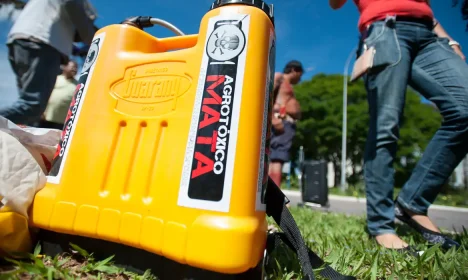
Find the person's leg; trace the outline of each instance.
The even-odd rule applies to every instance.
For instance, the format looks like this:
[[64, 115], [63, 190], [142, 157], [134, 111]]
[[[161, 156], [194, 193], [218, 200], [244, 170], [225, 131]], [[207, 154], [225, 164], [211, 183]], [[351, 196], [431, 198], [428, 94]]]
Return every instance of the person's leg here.
[[436, 105], [443, 117], [443, 123], [428, 145], [411, 176], [400, 193], [397, 201], [406, 209], [412, 212], [413, 219], [423, 226], [431, 230], [440, 232], [427, 216], [428, 208], [435, 200], [445, 182], [468, 152], [468, 65], [452, 49], [448, 44], [448, 40], [439, 38], [430, 31], [420, 32], [423, 47], [420, 51], [413, 64], [412, 71], [411, 86]]
[[14, 103], [8, 107], [0, 109], [0, 115], [18, 124], [28, 124], [38, 122], [42, 113], [45, 109], [49, 98], [55, 84], [56, 78], [60, 69], [60, 62], [61, 56], [59, 52], [49, 46], [25, 40], [15, 40], [9, 47], [10, 50], [9, 57], [14, 73], [16, 74], [19, 93], [19, 99]]
[[292, 123], [287, 121], [283, 121], [284, 127], [284, 132], [281, 134], [275, 136], [274, 129], [271, 130], [273, 135], [270, 142], [270, 158], [269, 175], [276, 184], [281, 188], [282, 174], [282, 170], [284, 162], [288, 162], [290, 158], [290, 150], [295, 133], [296, 125]]
[[375, 47], [376, 52], [373, 67], [364, 78], [368, 99], [370, 119], [368, 135], [365, 149], [364, 164], [364, 174], [366, 186], [367, 220], [368, 231], [382, 245], [388, 248], [402, 248], [408, 246], [395, 234], [394, 223], [394, 203], [393, 199], [394, 183], [394, 171], [393, 164], [397, 149], [397, 142], [399, 138], [399, 128], [405, 102], [405, 96], [412, 60], [411, 55], [412, 51], [410, 44], [412, 34], [399, 29], [399, 23], [395, 29], [391, 23], [387, 24], [380, 22], [375, 24], [368, 39], [363, 42], [369, 47]]
[[282, 172], [283, 162], [279, 161], [271, 161], [269, 165], [269, 176], [278, 187], [281, 187], [282, 177]]

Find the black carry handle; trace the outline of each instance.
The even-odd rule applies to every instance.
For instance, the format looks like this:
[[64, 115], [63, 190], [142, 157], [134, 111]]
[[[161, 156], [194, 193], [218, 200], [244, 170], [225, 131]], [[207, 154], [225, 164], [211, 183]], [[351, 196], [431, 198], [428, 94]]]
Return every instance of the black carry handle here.
[[279, 240], [285, 243], [291, 249], [296, 252], [301, 265], [304, 277], [308, 280], [315, 280], [313, 269], [324, 268], [320, 271], [320, 275], [325, 278], [332, 280], [352, 280], [357, 278], [350, 276], [345, 276], [335, 270], [324, 262], [320, 257], [307, 247], [298, 227], [294, 219], [286, 205], [289, 201], [285, 195], [273, 181], [269, 178], [265, 196], [266, 208], [266, 214], [273, 218], [283, 232], [270, 234], [267, 240], [267, 252], [270, 253], [279, 245]]

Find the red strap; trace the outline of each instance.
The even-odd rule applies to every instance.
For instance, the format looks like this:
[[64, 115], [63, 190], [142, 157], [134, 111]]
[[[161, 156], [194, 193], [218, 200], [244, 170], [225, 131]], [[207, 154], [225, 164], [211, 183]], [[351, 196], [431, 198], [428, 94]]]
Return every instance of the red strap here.
[[42, 158], [47, 171], [48, 172], [50, 172], [51, 167], [51, 163], [44, 154], [40, 153], [42, 154], [40, 154]]
[[285, 106], [281, 106], [280, 109], [280, 111], [279, 112], [281, 117], [285, 116], [286, 114], [286, 107]]

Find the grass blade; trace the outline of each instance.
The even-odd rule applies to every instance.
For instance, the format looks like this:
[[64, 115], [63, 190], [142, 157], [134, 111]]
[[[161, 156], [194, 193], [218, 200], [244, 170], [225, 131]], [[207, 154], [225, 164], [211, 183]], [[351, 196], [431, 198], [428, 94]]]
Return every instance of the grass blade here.
[[377, 279], [377, 275], [379, 256], [379, 251], [378, 251], [374, 254], [373, 258], [373, 262], [371, 270], [371, 279]]
[[355, 274], [359, 271], [363, 264], [364, 260], [366, 256], [367, 255], [363, 254], [360, 260], [356, 266], [354, 268], [352, 272], [353, 276]]
[[37, 243], [36, 247], [35, 247], [33, 255], [34, 257], [38, 257], [41, 251], [41, 247], [40, 243]]
[[72, 243], [70, 243], [70, 246], [82, 256], [89, 259], [90, 255], [87, 251]]
[[52, 268], [49, 268], [47, 272], [47, 279], [49, 280], [53, 280], [54, 278], [53, 279], [54, 272]]

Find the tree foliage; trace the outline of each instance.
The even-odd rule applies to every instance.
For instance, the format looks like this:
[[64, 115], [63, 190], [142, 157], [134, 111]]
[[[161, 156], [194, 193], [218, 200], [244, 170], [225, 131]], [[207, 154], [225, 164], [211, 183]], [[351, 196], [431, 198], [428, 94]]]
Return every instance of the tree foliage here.
[[[341, 161], [343, 102], [343, 75], [331, 75], [319, 74], [296, 86], [295, 91], [303, 113], [303, 118], [297, 125], [298, 127], [291, 154], [296, 157], [299, 146], [303, 146], [306, 159], [324, 159], [334, 164], [335, 174], [335, 184], [339, 183]], [[406, 98], [406, 104], [402, 126], [400, 132], [399, 148], [395, 163], [396, 173], [396, 185], [401, 186], [410, 174], [421, 154], [440, 124], [441, 118], [433, 105], [421, 103], [420, 95], [409, 89]], [[352, 172], [347, 175], [347, 180], [351, 185], [363, 180], [361, 167], [363, 163], [364, 149], [367, 136], [369, 118], [368, 111], [367, 95], [363, 82], [361, 80], [348, 85], [347, 136], [347, 159], [351, 162]]]
[[[461, 8], [461, 12], [463, 20], [468, 20], [468, 0], [452, 0], [452, 6], [455, 7], [459, 4], [460, 1], [461, 5], [460, 3]], [[467, 23], [466, 29], [468, 32], [468, 25]]]

